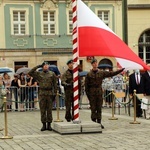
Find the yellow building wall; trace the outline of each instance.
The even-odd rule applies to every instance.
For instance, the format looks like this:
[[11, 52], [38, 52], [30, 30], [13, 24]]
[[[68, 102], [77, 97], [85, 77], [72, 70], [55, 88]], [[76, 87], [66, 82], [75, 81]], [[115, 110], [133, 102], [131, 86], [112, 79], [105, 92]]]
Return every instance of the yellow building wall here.
[[127, 0], [128, 4], [150, 4], [150, 0]]
[[138, 52], [138, 40], [140, 36], [145, 30], [150, 29], [150, 15], [148, 15], [150, 12], [149, 10], [144, 10], [145, 9], [141, 10], [129, 10], [128, 13], [128, 41], [130, 42], [128, 42], [131, 49], [137, 54]]

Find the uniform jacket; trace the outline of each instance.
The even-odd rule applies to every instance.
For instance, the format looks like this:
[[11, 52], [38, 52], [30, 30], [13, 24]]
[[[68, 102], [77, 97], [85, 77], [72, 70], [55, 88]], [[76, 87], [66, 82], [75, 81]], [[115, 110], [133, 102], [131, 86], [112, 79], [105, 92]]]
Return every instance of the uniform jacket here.
[[139, 94], [141, 93], [141, 95], [144, 91], [143, 81], [143, 77], [141, 73], [140, 74], [140, 83], [141, 84], [137, 85], [135, 75], [135, 73], [134, 73], [130, 75], [129, 78], [129, 94], [133, 94], [135, 89], [136, 91], [136, 93]]
[[43, 72], [44, 71], [40, 72], [36, 71], [37, 68], [42, 67], [39, 65], [30, 70], [29, 75], [33, 77], [38, 82], [39, 86], [39, 95], [56, 95], [57, 93], [57, 78], [54, 72], [51, 71]]
[[95, 72], [92, 70], [88, 73], [85, 79], [85, 89], [87, 96], [90, 95], [102, 95], [102, 83], [103, 79], [107, 77], [111, 77], [118, 74], [124, 70], [122, 69], [117, 71], [111, 72], [106, 71], [102, 71], [98, 69], [98, 70], [99, 71]]
[[[73, 94], [73, 72], [68, 69], [69, 70], [65, 70], [67, 71], [62, 75], [61, 80], [62, 87], [63, 85], [64, 87], [65, 92], [70, 92], [68, 93]], [[78, 82], [79, 94], [80, 96], [81, 90], [81, 80], [79, 77]]]

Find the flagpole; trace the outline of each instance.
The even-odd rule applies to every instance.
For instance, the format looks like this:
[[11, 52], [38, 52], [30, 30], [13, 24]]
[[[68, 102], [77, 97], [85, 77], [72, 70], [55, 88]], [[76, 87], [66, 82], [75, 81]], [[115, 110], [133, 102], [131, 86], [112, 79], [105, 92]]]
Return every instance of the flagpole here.
[[73, 122], [75, 123], [79, 123], [79, 99], [78, 84], [78, 50], [77, 35], [77, 0], [72, 0], [72, 8], [73, 18], [72, 16], [73, 22], [73, 63], [74, 61], [73, 70], [73, 95], [74, 103], [73, 107], [74, 105], [73, 112], [74, 110]]

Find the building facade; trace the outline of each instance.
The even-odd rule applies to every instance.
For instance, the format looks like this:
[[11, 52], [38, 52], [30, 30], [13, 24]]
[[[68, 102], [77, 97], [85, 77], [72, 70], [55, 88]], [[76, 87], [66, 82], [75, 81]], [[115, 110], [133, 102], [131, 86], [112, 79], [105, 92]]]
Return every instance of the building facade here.
[[129, 0], [128, 3], [128, 39], [129, 45], [134, 52], [142, 59], [143, 59], [145, 63], [150, 63], [150, 16], [148, 15], [150, 12], [150, 0]]
[[[22, 66], [26, 66], [30, 68], [38, 64], [40, 64], [44, 61], [48, 61], [52, 64], [56, 64], [59, 68], [62, 73], [66, 68], [66, 61], [73, 57], [72, 48], [72, 5], [71, 1], [67, 0], [28, 0], [24, 1], [18, 0], [0, 0], [0, 16], [1, 20], [0, 27], [0, 67], [10, 67], [16, 69]], [[143, 37], [145, 37], [149, 27], [150, 22], [150, 18], [148, 14], [149, 10], [148, 7], [144, 9], [141, 9], [142, 6], [146, 6], [149, 2], [150, 5], [150, 0], [128, 0], [128, 37], [129, 46], [133, 51], [141, 56], [143, 55], [143, 60], [147, 59], [148, 52], [144, 54], [145, 51], [141, 52], [139, 45]], [[101, 19], [122, 39], [122, 0], [94, 0], [90, 1], [84, 1], [95, 14]], [[79, 57], [80, 63], [79, 67], [83, 70], [88, 70], [92, 67], [89, 62], [89, 57]], [[100, 63], [107, 63], [113, 65], [115, 69], [117, 63], [114, 58], [96, 57]], [[137, 8], [140, 5], [140, 9], [135, 8], [135, 4]]]

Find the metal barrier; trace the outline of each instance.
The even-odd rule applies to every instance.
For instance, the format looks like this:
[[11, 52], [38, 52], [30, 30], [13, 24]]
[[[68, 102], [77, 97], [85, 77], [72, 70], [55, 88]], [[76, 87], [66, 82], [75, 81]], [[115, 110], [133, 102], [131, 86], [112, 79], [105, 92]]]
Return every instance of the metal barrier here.
[[114, 82], [110, 83], [104, 82], [102, 85], [103, 92], [104, 98], [104, 107], [109, 107], [107, 106], [108, 104], [110, 108], [111, 107], [112, 99], [111, 95], [110, 97], [109, 94], [110, 93], [111, 93], [113, 88], [114, 92], [118, 93], [120, 92], [124, 92], [125, 94], [125, 96], [124, 97], [120, 97], [115, 101], [115, 105], [120, 103], [123, 102], [125, 102], [128, 97], [127, 96], [129, 93], [129, 89], [128, 84], [124, 83], [112, 83]]
[[[124, 92], [126, 94], [122, 97], [120, 97], [116, 99], [115, 99], [114, 104], [115, 108], [118, 103], [118, 109], [120, 105], [124, 103], [121, 102], [124, 102], [129, 101], [129, 92], [128, 88], [129, 90], [128, 84], [124, 83], [123, 84], [117, 83], [118, 84], [114, 83], [109, 85], [110, 84], [104, 83], [102, 84], [103, 94], [103, 107], [107, 107], [111, 108], [112, 106], [112, 101], [113, 101], [111, 93], [112, 91], [113, 90], [118, 93], [120, 92]], [[84, 90], [81, 93], [81, 95], [79, 101], [79, 106], [81, 109], [83, 105], [87, 105], [89, 109], [90, 105], [89, 107], [89, 101]], [[128, 102], [128, 112], [130, 116], [130, 105]], [[121, 88], [122, 86], [122, 89], [118, 90], [119, 86]], [[126, 104], [125, 106], [125, 113], [126, 111]]]
[[8, 129], [7, 116], [7, 109], [6, 111], [7, 107], [7, 102], [6, 97], [3, 97], [4, 107], [5, 107], [4, 118], [5, 130], [4, 134], [5, 132], [5, 135], [1, 137], [0, 138], [1, 139], [12, 139], [13, 137], [12, 136], [8, 136]]
[[[29, 86], [19, 88], [12, 86], [10, 88], [4, 89], [7, 91], [5, 95], [6, 96], [7, 104], [7, 111], [22, 111], [20, 112], [26, 111], [39, 110], [39, 98], [38, 96], [39, 88], [38, 86], [34, 87], [27, 87]], [[58, 101], [55, 100], [53, 103], [53, 109], [57, 109], [56, 104], [56, 103], [60, 102], [59, 103], [58, 109], [60, 106], [60, 109], [65, 109], [65, 99], [64, 94], [60, 94], [58, 98], [60, 100]], [[0, 109], [2, 111], [4, 111], [4, 106], [3, 104], [2, 106], [0, 102]], [[1, 87], [0, 89], [2, 89]]]
[[[39, 105], [38, 100], [39, 102], [38, 95], [38, 91], [39, 87], [38, 86], [36, 87], [23, 87], [19, 88], [15, 87], [12, 86], [12, 87], [6, 89], [6, 97], [7, 103], [6, 105], [7, 111], [23, 111], [27, 110], [26, 111], [30, 110], [39, 109]], [[3, 106], [1, 106], [1, 110], [3, 111]]]
[[111, 120], [118, 120], [118, 118], [114, 117], [114, 109], [115, 105], [114, 107], [115, 103], [115, 94], [113, 89], [112, 92], [112, 96], [111, 94], [112, 98], [112, 117], [108, 119]]
[[136, 104], [137, 106], [136, 102], [136, 98], [137, 94], [136, 96], [136, 90], [134, 90], [133, 98], [134, 102], [134, 121], [129, 123], [132, 124], [140, 124], [140, 122], [136, 121]]

